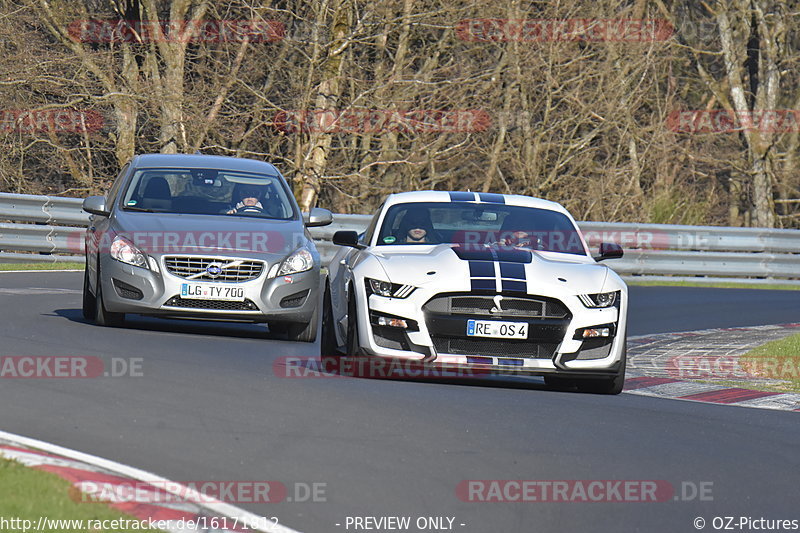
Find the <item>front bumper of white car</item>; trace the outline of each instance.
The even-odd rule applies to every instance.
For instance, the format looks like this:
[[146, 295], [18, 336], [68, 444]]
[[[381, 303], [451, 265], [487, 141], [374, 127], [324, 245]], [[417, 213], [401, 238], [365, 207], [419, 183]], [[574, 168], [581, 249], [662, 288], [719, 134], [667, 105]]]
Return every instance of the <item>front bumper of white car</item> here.
[[[534, 295], [521, 293], [503, 295], [501, 312], [496, 310], [495, 293], [430, 293], [418, 290], [407, 299], [390, 298], [358, 291], [357, 298], [362, 300], [361, 308], [369, 311], [359, 314], [360, 348], [370, 355], [452, 365], [489, 366], [496, 370], [537, 374], [560, 374], [574, 376], [612, 375], [618, 372], [625, 348], [627, 296], [622, 290], [614, 306], [606, 308], [587, 308], [577, 296]], [[467, 336], [467, 322], [471, 320], [496, 320], [528, 324], [527, 339], [503, 339]], [[588, 328], [602, 330], [607, 336], [583, 339], [583, 331]], [[401, 327], [381, 324], [406, 324]]]

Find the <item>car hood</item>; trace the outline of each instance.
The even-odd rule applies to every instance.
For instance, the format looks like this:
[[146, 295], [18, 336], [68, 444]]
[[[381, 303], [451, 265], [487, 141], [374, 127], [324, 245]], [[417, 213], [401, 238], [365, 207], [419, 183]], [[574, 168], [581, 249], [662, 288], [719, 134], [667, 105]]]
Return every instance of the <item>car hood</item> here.
[[391, 282], [421, 287], [430, 286], [443, 289], [452, 287], [470, 279], [470, 261], [498, 261], [522, 264], [529, 290], [536, 287], [564, 290], [565, 286], [577, 293], [602, 291], [609, 272], [608, 267], [597, 263], [589, 257], [561, 254], [546, 254], [534, 251], [490, 249], [486, 248], [467, 250], [451, 244], [441, 244], [433, 246], [423, 246], [383, 247], [374, 251], [374, 255]]
[[269, 260], [274, 258], [283, 257], [304, 244], [308, 245], [315, 252], [313, 241], [307, 239], [302, 221], [269, 220], [234, 216], [143, 213], [122, 211], [115, 214], [111, 227], [114, 234], [123, 234], [141, 249], [153, 255], [172, 254], [229, 255], [234, 253], [238, 256]]

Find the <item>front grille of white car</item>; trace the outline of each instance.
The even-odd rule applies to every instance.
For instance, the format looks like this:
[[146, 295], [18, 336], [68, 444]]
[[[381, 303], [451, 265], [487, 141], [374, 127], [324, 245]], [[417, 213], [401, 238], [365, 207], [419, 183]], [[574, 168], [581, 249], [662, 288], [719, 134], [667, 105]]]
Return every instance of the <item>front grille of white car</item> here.
[[563, 303], [555, 299], [540, 297], [527, 298], [504, 296], [499, 299], [493, 295], [444, 295], [433, 298], [423, 307], [428, 312], [452, 315], [462, 315], [496, 317], [560, 318], [564, 318], [569, 315], [569, 311]]
[[[551, 359], [566, 332], [567, 326], [572, 316], [565, 304], [557, 299], [540, 296], [525, 297], [488, 294], [438, 294], [424, 305], [427, 327], [436, 351], [440, 353], [543, 359]], [[529, 324], [528, 340], [468, 337], [466, 333], [468, 319], [509, 319], [524, 320]]]
[[[255, 279], [260, 276], [264, 269], [264, 263], [256, 260], [235, 260], [228, 258], [224, 258], [181, 256], [171, 256], [164, 259], [166, 269], [169, 273], [188, 280], [199, 281], [228, 282], [228, 283], [243, 282]], [[211, 272], [208, 267], [212, 267]]]

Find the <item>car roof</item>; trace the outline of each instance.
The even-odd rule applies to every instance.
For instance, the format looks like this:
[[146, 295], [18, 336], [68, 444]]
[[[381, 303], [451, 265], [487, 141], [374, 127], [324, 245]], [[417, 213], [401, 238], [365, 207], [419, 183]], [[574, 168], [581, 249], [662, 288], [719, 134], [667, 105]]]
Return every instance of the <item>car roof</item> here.
[[279, 171], [272, 164], [262, 161], [251, 159], [223, 156], [199, 154], [142, 154], [135, 157], [131, 163], [133, 168], [202, 168], [240, 171], [280, 175]]
[[397, 204], [423, 202], [466, 202], [502, 204], [525, 207], [530, 207], [555, 211], [568, 215], [568, 211], [560, 204], [555, 202], [528, 196], [491, 193], [454, 191], [413, 191], [392, 194], [387, 197], [384, 206], [388, 207]]

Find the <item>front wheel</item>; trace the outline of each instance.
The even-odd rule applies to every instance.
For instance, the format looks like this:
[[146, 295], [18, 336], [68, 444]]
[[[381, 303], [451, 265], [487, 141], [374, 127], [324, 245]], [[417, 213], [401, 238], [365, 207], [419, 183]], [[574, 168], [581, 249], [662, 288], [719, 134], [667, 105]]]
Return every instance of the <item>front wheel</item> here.
[[95, 296], [90, 292], [89, 283], [89, 278], [88, 259], [85, 268], [83, 285], [82, 312], [84, 319], [94, 321], [96, 317], [97, 309]]
[[323, 300], [320, 351], [321, 358], [337, 358], [341, 356], [336, 338], [330, 291], [328, 284], [326, 284]]
[[348, 301], [347, 328], [346, 355], [351, 357], [358, 356], [360, 353], [358, 327], [357, 307], [355, 297], [355, 288], [351, 286], [350, 297]]
[[316, 307], [309, 322], [290, 323], [287, 328], [287, 336], [290, 341], [303, 342], [315, 342], [317, 335], [317, 325], [319, 314], [319, 307]]
[[101, 278], [98, 263], [98, 276], [96, 290], [95, 306], [96, 308], [95, 322], [99, 325], [103, 326], [116, 327], [123, 325], [125, 317], [125, 313], [111, 312], [106, 310], [103, 299]]

